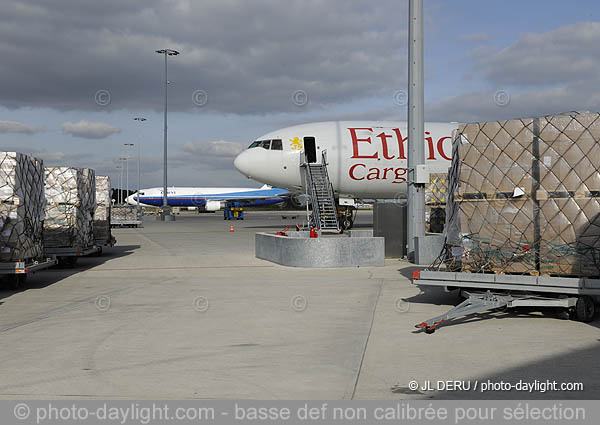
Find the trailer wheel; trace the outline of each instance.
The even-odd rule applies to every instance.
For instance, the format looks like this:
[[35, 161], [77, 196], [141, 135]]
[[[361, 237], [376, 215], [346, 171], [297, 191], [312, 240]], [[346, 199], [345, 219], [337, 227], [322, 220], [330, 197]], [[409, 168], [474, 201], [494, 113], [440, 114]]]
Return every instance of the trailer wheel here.
[[343, 218], [341, 224], [342, 231], [343, 230], [350, 230], [353, 226], [353, 221], [349, 218]]
[[27, 278], [27, 274], [13, 274], [15, 275], [10, 275], [8, 281], [8, 285], [10, 289], [16, 290], [23, 286], [26, 282]]
[[585, 295], [579, 297], [576, 304], [574, 312], [577, 320], [583, 322], [589, 322], [593, 320], [595, 313], [595, 305], [593, 299], [589, 296]]

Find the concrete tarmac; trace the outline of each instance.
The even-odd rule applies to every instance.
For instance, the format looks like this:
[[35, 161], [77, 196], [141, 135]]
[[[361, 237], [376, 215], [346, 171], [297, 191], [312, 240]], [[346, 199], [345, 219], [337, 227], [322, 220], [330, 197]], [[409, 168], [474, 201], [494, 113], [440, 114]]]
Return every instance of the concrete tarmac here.
[[[146, 220], [142, 229], [115, 229], [118, 244], [100, 257], [82, 258], [74, 270], [52, 270], [35, 273], [20, 292], [0, 288], [0, 398], [120, 398], [153, 399], [206, 398], [299, 399], [417, 399], [428, 398], [597, 399], [600, 395], [598, 356], [600, 349], [599, 321], [585, 324], [531, 311], [486, 314], [445, 326], [432, 335], [417, 332], [413, 325], [450, 309], [457, 296], [439, 291], [423, 293], [408, 280], [414, 267], [405, 261], [387, 260], [385, 268], [299, 269], [276, 265], [254, 258], [254, 233], [260, 231], [276, 231], [303, 219], [302, 213], [259, 212], [247, 212], [245, 221], [223, 221], [221, 213], [179, 216], [172, 224]], [[481, 391], [481, 384], [528, 382], [554, 380], [561, 384], [583, 382], [584, 391]], [[470, 383], [470, 390], [438, 391], [440, 380]], [[367, 228], [371, 220], [370, 212], [360, 212], [357, 228]], [[420, 385], [416, 391], [410, 387], [413, 379]], [[428, 380], [432, 389], [424, 389]]]

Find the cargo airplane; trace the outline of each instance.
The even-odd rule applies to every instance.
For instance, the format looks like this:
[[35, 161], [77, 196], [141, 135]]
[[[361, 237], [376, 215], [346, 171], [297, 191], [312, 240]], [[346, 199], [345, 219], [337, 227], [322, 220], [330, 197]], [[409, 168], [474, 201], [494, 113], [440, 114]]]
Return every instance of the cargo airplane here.
[[[290, 192], [286, 190], [272, 187], [265, 184], [264, 186], [258, 189], [246, 188], [207, 188], [185, 187], [172, 187], [167, 189], [167, 201], [169, 206], [174, 207], [197, 207], [201, 210], [208, 211], [217, 211], [224, 207], [227, 202], [239, 202], [244, 206], [261, 206], [275, 204], [285, 201]], [[127, 197], [126, 202], [131, 205], [137, 205], [138, 197], [141, 206], [152, 206], [159, 207], [163, 205], [163, 188], [151, 188], [149, 189], [143, 189]]]
[[[338, 205], [344, 209], [342, 228], [352, 227], [352, 209], [358, 199], [403, 198], [407, 191], [407, 122], [362, 122], [340, 121], [304, 124], [280, 129], [260, 137], [235, 158], [234, 164], [237, 170], [249, 178], [267, 184], [302, 193], [306, 191], [300, 167], [301, 160], [310, 163], [322, 163], [322, 153], [326, 151], [328, 173]], [[426, 123], [424, 138], [426, 164], [430, 173], [446, 173], [450, 165], [452, 148], [452, 133], [457, 127], [457, 123]]]

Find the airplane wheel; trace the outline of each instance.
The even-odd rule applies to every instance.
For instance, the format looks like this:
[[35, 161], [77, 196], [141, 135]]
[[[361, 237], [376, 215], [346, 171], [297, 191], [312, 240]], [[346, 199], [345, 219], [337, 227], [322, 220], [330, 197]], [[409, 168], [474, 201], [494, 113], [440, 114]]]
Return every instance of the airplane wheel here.
[[353, 225], [353, 221], [348, 218], [344, 218], [343, 220], [342, 218], [341, 226], [343, 230], [347, 230], [351, 229]]

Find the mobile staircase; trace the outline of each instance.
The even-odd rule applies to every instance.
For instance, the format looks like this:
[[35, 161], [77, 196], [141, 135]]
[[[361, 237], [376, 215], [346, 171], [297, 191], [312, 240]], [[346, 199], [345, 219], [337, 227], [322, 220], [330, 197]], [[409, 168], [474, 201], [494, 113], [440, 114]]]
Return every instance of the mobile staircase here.
[[312, 207], [312, 212], [309, 218], [309, 226], [319, 231], [332, 231], [339, 232], [340, 228], [337, 217], [337, 208], [333, 189], [328, 175], [327, 166], [327, 158], [326, 151], [322, 151], [322, 163], [313, 163], [307, 162], [305, 156], [301, 154], [301, 171], [304, 175], [308, 195], [310, 199]]

